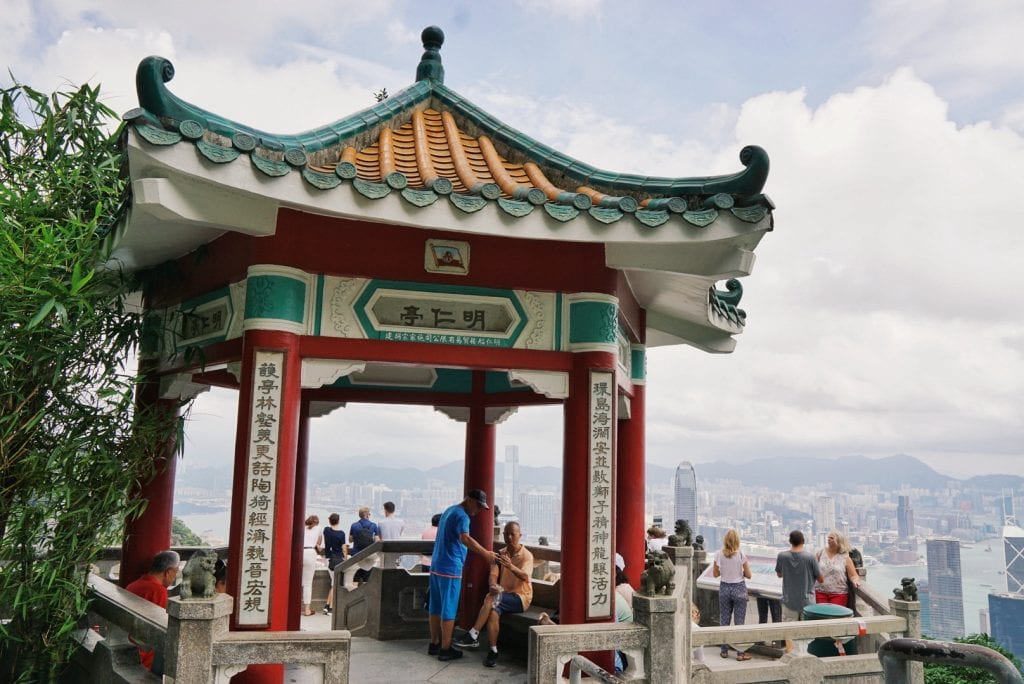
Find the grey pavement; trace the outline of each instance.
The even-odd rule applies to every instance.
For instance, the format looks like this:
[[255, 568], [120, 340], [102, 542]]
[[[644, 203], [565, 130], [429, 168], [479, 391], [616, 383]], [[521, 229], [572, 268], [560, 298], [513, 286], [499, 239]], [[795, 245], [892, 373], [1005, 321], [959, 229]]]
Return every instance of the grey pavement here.
[[[380, 641], [365, 637], [352, 637], [349, 682], [361, 684], [389, 684], [406, 683], [459, 684], [468, 682], [485, 683], [526, 683], [526, 663], [501, 653], [496, 667], [487, 669], [483, 664], [487, 649], [485, 640], [478, 649], [465, 649], [463, 658], [455, 661], [441, 662], [434, 656], [427, 655], [428, 639]], [[330, 629], [330, 617], [319, 613], [302, 618], [301, 629], [311, 631], [326, 631]], [[305, 684], [319, 681], [319, 676], [311, 677], [298, 668], [287, 668], [285, 680], [289, 682]]]

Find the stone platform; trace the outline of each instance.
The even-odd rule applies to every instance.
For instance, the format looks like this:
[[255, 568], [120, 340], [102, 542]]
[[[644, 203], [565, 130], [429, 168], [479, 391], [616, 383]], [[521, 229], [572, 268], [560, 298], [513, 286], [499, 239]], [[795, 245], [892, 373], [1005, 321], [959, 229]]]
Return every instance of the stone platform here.
[[[479, 649], [467, 649], [463, 658], [457, 661], [441, 662], [436, 657], [427, 655], [428, 639], [379, 641], [365, 637], [353, 637], [351, 641], [351, 656], [349, 681], [364, 684], [426, 683], [437, 684], [460, 684], [465, 682], [496, 683], [526, 683], [526, 663], [501, 654], [496, 668], [484, 668], [483, 661], [487, 648], [483, 643]], [[301, 629], [311, 631], [329, 631], [331, 617], [318, 613], [302, 618]], [[299, 684], [312, 684], [320, 681], [319, 674], [310, 676], [298, 668], [288, 667], [284, 682]]]

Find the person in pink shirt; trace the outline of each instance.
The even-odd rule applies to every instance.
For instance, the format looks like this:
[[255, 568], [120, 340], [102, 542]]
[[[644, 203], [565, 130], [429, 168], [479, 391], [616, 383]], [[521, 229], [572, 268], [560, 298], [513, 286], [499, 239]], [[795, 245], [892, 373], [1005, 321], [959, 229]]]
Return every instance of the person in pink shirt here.
[[[423, 540], [435, 541], [441, 514], [433, 514], [431, 521], [431, 526], [422, 531], [421, 538]], [[431, 555], [421, 555], [421, 564], [423, 571], [428, 572], [431, 564]]]

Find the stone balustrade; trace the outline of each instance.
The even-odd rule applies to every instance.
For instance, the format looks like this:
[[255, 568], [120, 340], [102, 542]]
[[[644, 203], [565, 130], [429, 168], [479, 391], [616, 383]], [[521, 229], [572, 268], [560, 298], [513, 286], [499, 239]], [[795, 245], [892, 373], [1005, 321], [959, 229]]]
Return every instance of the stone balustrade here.
[[[96, 575], [88, 577], [90, 599], [90, 619], [102, 620], [98, 625], [105, 631], [104, 638], [96, 642], [89, 655], [81, 652], [75, 663], [88, 681], [160, 681], [140, 667], [134, 645], [129, 645], [124, 637], [128, 634], [137, 642], [153, 648], [163, 654], [165, 674], [177, 684], [204, 684], [224, 682], [250, 665], [280, 663], [319, 670], [323, 682], [348, 682], [351, 634], [345, 630], [317, 633], [294, 631], [259, 631], [229, 632], [229, 621], [234, 599], [223, 593], [208, 599], [183, 600], [171, 597], [166, 611]], [[117, 651], [126, 657], [116, 657]]]

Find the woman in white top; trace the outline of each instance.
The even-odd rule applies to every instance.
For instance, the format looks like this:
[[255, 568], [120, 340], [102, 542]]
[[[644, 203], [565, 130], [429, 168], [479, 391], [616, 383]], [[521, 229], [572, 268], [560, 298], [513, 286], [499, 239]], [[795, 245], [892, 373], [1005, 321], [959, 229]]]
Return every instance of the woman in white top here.
[[647, 531], [647, 548], [648, 552], [661, 552], [667, 543], [667, 534], [662, 528], [655, 526], [651, 526]]
[[[725, 535], [722, 549], [714, 560], [713, 577], [720, 578], [719, 591], [720, 615], [720, 626], [727, 626], [731, 624], [740, 625], [745, 624], [745, 615], [748, 599], [745, 580], [752, 577], [747, 557], [739, 550], [740, 538], [735, 529], [729, 529]], [[743, 650], [737, 649], [737, 661], [750, 660], [751, 656]], [[721, 658], [728, 658], [729, 644], [721, 644]]]
[[311, 606], [312, 587], [319, 550], [323, 548], [322, 533], [319, 528], [319, 517], [311, 514], [305, 521], [303, 548], [301, 585], [302, 591], [303, 614], [307, 616], [314, 615]]
[[849, 555], [850, 547], [849, 542], [845, 535], [833, 529], [827, 536], [827, 547], [816, 554], [824, 582], [815, 584], [815, 595], [816, 603], [829, 603], [849, 607], [849, 586], [860, 587], [860, 579], [855, 566]]

